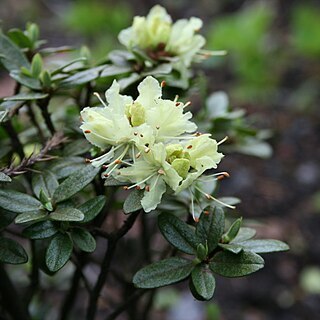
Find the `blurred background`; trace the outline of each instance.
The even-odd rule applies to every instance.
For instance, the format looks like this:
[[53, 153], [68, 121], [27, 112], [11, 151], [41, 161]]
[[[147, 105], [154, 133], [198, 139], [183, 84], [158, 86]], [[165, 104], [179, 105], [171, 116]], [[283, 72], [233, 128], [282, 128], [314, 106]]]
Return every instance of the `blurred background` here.
[[[228, 55], [220, 59], [208, 60], [202, 68], [211, 91], [222, 90], [228, 93], [233, 106], [245, 109], [258, 128], [271, 129], [273, 135], [269, 141], [275, 151], [270, 159], [262, 159], [236, 154], [225, 158], [220, 168], [231, 173], [231, 179], [222, 183], [221, 193], [242, 198], [242, 203], [238, 208], [239, 213], [258, 229], [258, 236], [279, 239], [288, 242], [291, 248], [290, 252], [265, 256], [266, 266], [263, 270], [247, 278], [234, 280], [218, 278], [216, 291], [213, 301], [206, 303], [197, 302], [182, 290], [187, 289], [185, 285], [158, 290], [152, 319], [184, 320], [207, 319], [284, 320], [319, 319], [320, 307], [320, 116], [320, 1], [268, 0], [258, 1], [226, 0], [222, 1], [206, 0], [191, 1], [187, 0], [165, 1], [137, 0], [126, 1], [88, 0], [1, 0], [0, 15], [3, 31], [15, 27], [23, 28], [28, 20], [40, 24], [41, 38], [48, 40], [47, 46], [68, 45], [78, 47], [84, 44], [89, 46], [98, 61], [112, 49], [121, 47], [117, 40], [118, 31], [130, 26], [134, 15], [145, 15], [154, 4], [160, 4], [167, 8], [174, 20], [195, 15], [204, 21], [203, 33], [207, 39], [206, 49], [213, 50], [227, 49]], [[0, 72], [0, 97], [12, 94], [12, 84], [6, 74]], [[48, 305], [48, 310], [53, 307], [54, 299]], [[48, 313], [48, 319], [55, 319]]]

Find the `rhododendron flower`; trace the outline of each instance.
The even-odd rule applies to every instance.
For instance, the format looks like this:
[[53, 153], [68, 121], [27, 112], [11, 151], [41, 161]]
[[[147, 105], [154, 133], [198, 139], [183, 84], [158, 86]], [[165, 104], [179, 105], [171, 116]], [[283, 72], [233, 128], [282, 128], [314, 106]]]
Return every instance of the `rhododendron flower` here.
[[[107, 152], [90, 161], [95, 167], [104, 167], [103, 177], [107, 178], [111, 176], [115, 179], [126, 184], [126, 189], [136, 188], [144, 192], [141, 204], [145, 212], [153, 211], [161, 201], [163, 194], [170, 189], [176, 194], [195, 185], [204, 172], [211, 169], [216, 169], [224, 154], [218, 152], [218, 143], [207, 134], [194, 133], [197, 127], [191, 120], [192, 116], [191, 112], [184, 112], [184, 108], [189, 105], [173, 100], [162, 99], [162, 88], [157, 80], [149, 76], [142, 81], [138, 87], [139, 94], [136, 100], [128, 96], [121, 95], [116, 80], [106, 92], [107, 104], [97, 95], [103, 106], [84, 109], [81, 113], [83, 124], [80, 126], [89, 142]], [[216, 179], [214, 174], [212, 179]]]

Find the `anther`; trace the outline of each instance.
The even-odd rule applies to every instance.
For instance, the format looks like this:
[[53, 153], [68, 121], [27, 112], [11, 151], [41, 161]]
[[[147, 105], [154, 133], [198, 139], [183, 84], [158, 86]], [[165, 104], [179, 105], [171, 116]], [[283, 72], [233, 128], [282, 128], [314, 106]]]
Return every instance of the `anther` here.
[[148, 193], [150, 191], [150, 187], [151, 186], [147, 185], [146, 184], [145, 189]]
[[138, 152], [136, 155], [137, 160], [141, 155], [141, 152]]
[[87, 134], [91, 133], [91, 130], [85, 130], [84, 133], [88, 133]]
[[197, 224], [199, 222], [199, 218], [195, 217], [194, 220]]
[[137, 190], [141, 190], [141, 187], [137, 185], [135, 188]]
[[207, 210], [205, 210], [204, 213], [205, 215], [209, 215], [210, 212]]
[[159, 131], [160, 127], [159, 124], [158, 126], [157, 124], [156, 129], [158, 129]]
[[143, 134], [140, 134], [140, 137], [143, 138]]
[[180, 102], [178, 102], [174, 105], [178, 107], [179, 105], [180, 107]]
[[187, 107], [187, 106], [191, 105], [191, 101], [189, 101], [183, 105], [185, 106], [183, 107]]
[[194, 146], [190, 145], [186, 147], [188, 148], [186, 149], [190, 149]]
[[113, 162], [116, 164], [121, 164], [123, 162], [119, 159], [118, 159]]
[[151, 149], [147, 147], [144, 149], [145, 154], [146, 153], [150, 152]]
[[91, 163], [91, 160], [87, 158], [85, 160], [86, 163]]
[[138, 134], [138, 132], [134, 132], [134, 135], [137, 136]]
[[158, 172], [159, 174], [164, 175], [165, 173], [166, 172], [162, 169], [159, 169]]
[[103, 176], [105, 177], [109, 177], [109, 174], [108, 173], [104, 173]]
[[127, 186], [123, 186], [123, 190], [128, 190], [130, 188]]
[[163, 80], [161, 83], [161, 86], [162, 88], [166, 86], [166, 81]]
[[208, 194], [205, 194], [205, 196], [208, 200], [212, 200], [212, 196]]
[[108, 168], [108, 165], [102, 165], [102, 169], [104, 169], [104, 170]]

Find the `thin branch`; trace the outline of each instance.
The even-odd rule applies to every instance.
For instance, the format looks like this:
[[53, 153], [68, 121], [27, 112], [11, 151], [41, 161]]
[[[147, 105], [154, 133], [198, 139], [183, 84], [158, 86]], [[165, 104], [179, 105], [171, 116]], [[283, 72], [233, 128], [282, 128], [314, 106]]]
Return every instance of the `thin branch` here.
[[0, 172], [2, 172], [9, 176], [16, 176], [24, 173], [28, 171], [31, 171], [31, 166], [38, 162], [51, 160], [55, 158], [55, 157], [47, 155], [48, 152], [55, 148], [62, 143], [66, 142], [67, 138], [62, 135], [62, 133], [56, 133], [51, 139], [47, 141], [46, 145], [41, 149], [39, 153], [35, 154], [33, 154], [27, 158], [23, 156], [23, 158], [19, 165], [15, 166], [14, 167], [13, 163], [8, 167], [0, 168]]
[[116, 319], [116, 317], [124, 311], [133, 303], [148, 291], [148, 290], [143, 289], [145, 290], [138, 290], [136, 291], [128, 298], [121, 304], [110, 314], [104, 319], [106, 320], [112, 320]]
[[102, 262], [101, 269], [98, 279], [94, 287], [90, 296], [89, 305], [87, 311], [87, 315], [86, 320], [93, 320], [95, 317], [97, 307], [97, 303], [102, 289], [105, 283], [108, 274], [110, 269], [111, 262], [115, 252], [117, 245], [118, 241], [130, 230], [134, 223], [140, 212], [140, 210], [131, 214], [128, 218], [123, 224], [122, 227], [115, 232], [111, 234], [110, 239], [109, 237], [108, 246], [104, 258]]
[[54, 136], [55, 132], [56, 132], [48, 110], [48, 106], [50, 101], [50, 96], [44, 99], [38, 100], [38, 103], [37, 103], [40, 109], [41, 109], [42, 115], [49, 130], [52, 136], [53, 134]]

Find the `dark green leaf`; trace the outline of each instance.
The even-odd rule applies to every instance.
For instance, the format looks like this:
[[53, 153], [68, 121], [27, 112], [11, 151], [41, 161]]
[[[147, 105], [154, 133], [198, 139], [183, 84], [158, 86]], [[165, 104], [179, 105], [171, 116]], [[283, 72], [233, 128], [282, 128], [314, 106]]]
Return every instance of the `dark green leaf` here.
[[181, 281], [189, 276], [194, 267], [193, 263], [188, 260], [176, 257], [172, 257], [161, 261], [159, 261], [145, 267], [137, 272], [134, 276], [133, 281], [134, 285], [139, 288], [155, 288], [167, 285]]
[[210, 263], [210, 269], [214, 272], [220, 275], [227, 277], [239, 277], [247, 275], [257, 271], [264, 267], [264, 260], [258, 255], [254, 253], [250, 252], [242, 252], [238, 254], [234, 254], [226, 251], [222, 251], [215, 255]]
[[201, 265], [198, 265], [193, 269], [191, 274], [192, 282], [196, 291], [202, 298], [206, 300], [210, 300], [213, 296], [215, 288], [215, 279], [211, 271], [208, 267], [207, 265]]
[[54, 191], [58, 188], [59, 184], [55, 176], [52, 172], [48, 171], [44, 171], [40, 174], [34, 174], [32, 178], [32, 186], [34, 194], [39, 198], [40, 196], [40, 192], [42, 189], [44, 193], [50, 198], [52, 198]]
[[31, 65], [31, 73], [34, 78], [38, 78], [41, 72], [43, 67], [43, 63], [41, 55], [38, 53], [33, 56], [33, 57]]
[[254, 237], [257, 231], [251, 228], [245, 227], [241, 227], [238, 234], [237, 235], [230, 243], [238, 243], [243, 241], [248, 240]]
[[99, 168], [96, 168], [91, 165], [88, 165], [75, 172], [62, 182], [59, 186], [55, 191], [53, 197], [56, 202], [60, 202], [68, 199], [80, 191], [90, 183], [95, 177], [99, 170]]
[[132, 73], [129, 77], [123, 78], [118, 81], [119, 84], [121, 89], [122, 90], [126, 89], [126, 88], [135, 83], [139, 80], [141, 79], [141, 75], [140, 75], [136, 73]]
[[172, 214], [168, 213], [163, 213], [158, 216], [158, 225], [161, 232], [168, 242], [181, 251], [188, 254], [196, 254], [198, 242], [193, 231], [190, 226]]
[[92, 252], [95, 250], [96, 246], [96, 242], [93, 236], [87, 231], [81, 228], [73, 228], [71, 232], [71, 236], [74, 243], [79, 249], [85, 252]]
[[92, 221], [101, 211], [104, 206], [106, 201], [106, 197], [101, 195], [102, 196], [99, 196], [89, 200], [83, 204], [79, 207], [78, 208], [84, 215], [84, 219], [80, 222], [82, 223], [86, 223]]
[[61, 82], [61, 85], [70, 86], [80, 85], [89, 82], [98, 78], [101, 70], [102, 70], [103, 66], [98, 66], [100, 67], [97, 67], [78, 72], [71, 76], [65, 79]]
[[21, 48], [32, 48], [32, 43], [28, 37], [26, 36], [22, 30], [14, 28], [9, 30], [8, 33], [9, 38], [17, 45]]
[[224, 226], [225, 222], [223, 209], [216, 207], [213, 212], [208, 214], [202, 213], [200, 217], [199, 221], [196, 226], [196, 232], [195, 230], [196, 235], [201, 243], [208, 246], [208, 252], [211, 253], [216, 247], [224, 231]]
[[23, 230], [23, 235], [31, 239], [45, 239], [50, 237], [56, 234], [59, 230], [55, 224], [51, 221], [42, 221], [34, 224], [28, 227]]
[[45, 93], [22, 93], [9, 97], [4, 98], [5, 101], [19, 101], [36, 100], [43, 99], [47, 97], [49, 95]]
[[36, 90], [40, 90], [41, 88], [41, 84], [39, 80], [34, 78], [29, 77], [21, 73], [23, 72], [16, 70], [15, 70], [11, 72], [10, 71], [10, 76], [19, 83], [31, 89]]
[[[7, 119], [8, 112], [9, 114], [8, 110], [4, 110], [6, 111], [0, 111], [0, 123], [7, 121], [8, 117]], [[2, 104], [1, 105], [2, 107]]]
[[242, 221], [242, 218], [237, 218], [239, 219], [235, 220], [228, 230], [222, 237], [223, 243], [228, 243], [234, 239], [237, 235], [240, 229]]
[[27, 262], [28, 258], [27, 254], [22, 246], [18, 243], [10, 239], [0, 237], [0, 261], [4, 263], [13, 264], [22, 264]]
[[107, 77], [122, 74], [132, 71], [132, 68], [129, 66], [124, 66], [108, 65], [110, 66], [106, 66], [102, 71], [100, 75], [100, 77]]
[[1, 209], [0, 210], [0, 230], [6, 227], [11, 224], [14, 220], [17, 214], [13, 212]]
[[144, 193], [142, 190], [138, 190], [134, 189], [134, 190], [130, 192], [125, 201], [123, 207], [124, 213], [127, 214], [134, 212], [141, 209], [142, 207], [141, 203], [141, 199], [143, 198]]
[[168, 63], [163, 63], [152, 69], [147, 71], [142, 74], [143, 76], [154, 75], [162, 75], [169, 74], [172, 70], [172, 64]]
[[23, 66], [27, 68], [31, 67], [30, 66], [29, 62], [25, 56], [17, 46], [7, 37], [1, 32], [0, 33], [0, 60], [4, 66], [8, 71], [19, 70]]
[[119, 181], [114, 178], [111, 176], [109, 177], [105, 180], [105, 181], [104, 185], [107, 186], [123, 186], [127, 184], [124, 182]]
[[[68, 71], [64, 69], [68, 69], [69, 72], [70, 70], [70, 66], [79, 62], [85, 62], [87, 59], [83, 57], [79, 57], [60, 66], [56, 69], [52, 70], [51, 74], [54, 75], [55, 75], [63, 71], [66, 71], [64, 72]], [[78, 65], [76, 65], [75, 69], [79, 69]], [[83, 65], [84, 64], [81, 64], [81, 68]], [[44, 52], [44, 50], [41, 51]]]
[[31, 211], [38, 211], [42, 206], [40, 202], [36, 199], [26, 194], [22, 193], [12, 190], [0, 189], [0, 207], [7, 210], [14, 212], [21, 213]]
[[58, 233], [51, 240], [46, 252], [46, 264], [50, 271], [55, 272], [62, 268], [67, 262], [68, 261], [70, 257], [72, 252], [73, 246], [72, 242], [68, 234], [62, 233]]
[[0, 182], [10, 182], [12, 181], [10, 177], [4, 173], [2, 172], [0, 172]]
[[219, 246], [220, 247], [227, 251], [229, 251], [236, 254], [240, 253], [243, 249], [243, 247], [242, 246], [235, 243], [228, 244], [224, 244], [220, 243]]
[[50, 214], [50, 218], [51, 220], [60, 221], [82, 221], [84, 218], [84, 214], [79, 210], [74, 208], [66, 207], [64, 208], [59, 208], [55, 211]]
[[244, 250], [253, 252], [258, 253], [267, 253], [274, 252], [285, 251], [289, 250], [289, 246], [285, 243], [281, 241], [277, 240], [269, 239], [259, 239], [255, 240], [249, 240], [242, 242], [236, 243], [241, 246], [242, 246]]
[[47, 218], [47, 216], [48, 216], [46, 212], [42, 210], [38, 210], [38, 211], [31, 212], [33, 211], [21, 213], [15, 218], [15, 223], [18, 224], [25, 223], [33, 221], [41, 220]]
[[74, 156], [83, 154], [89, 151], [92, 146], [87, 140], [83, 139], [78, 139], [80, 140], [76, 140], [66, 146], [64, 150], [64, 155], [67, 156]]
[[60, 160], [55, 161], [49, 168], [50, 171], [54, 173], [57, 178], [57, 179], [61, 179], [65, 178], [69, 176], [75, 172], [86, 166], [84, 159], [79, 157], [67, 157], [69, 158], [64, 158]]

